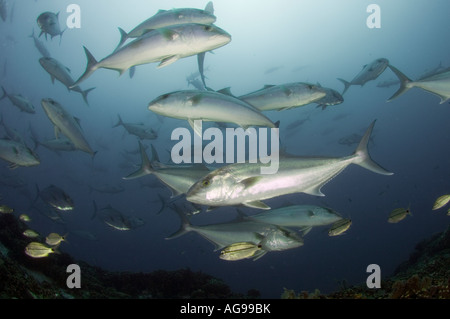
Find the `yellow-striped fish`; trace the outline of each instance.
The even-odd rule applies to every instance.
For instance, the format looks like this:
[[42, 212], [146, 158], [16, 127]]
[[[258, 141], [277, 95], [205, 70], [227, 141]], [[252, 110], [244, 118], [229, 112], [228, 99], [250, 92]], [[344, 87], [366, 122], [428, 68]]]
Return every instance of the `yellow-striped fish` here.
[[329, 230], [328, 235], [331, 236], [337, 236], [342, 234], [349, 229], [352, 223], [351, 219], [350, 219], [342, 218], [344, 219], [339, 220], [333, 224]]
[[397, 223], [404, 219], [407, 215], [411, 215], [411, 212], [409, 208], [405, 209], [406, 208], [396, 208], [398, 209], [394, 209], [390, 214], [388, 218], [388, 222], [391, 223]]
[[436, 199], [436, 200], [433, 206], [432, 210], [436, 210], [440, 208], [441, 208], [449, 203], [450, 199], [450, 194], [445, 194], [447, 195], [443, 195]]
[[260, 244], [256, 244], [249, 242], [237, 242], [239, 243], [234, 243], [226, 247], [221, 251], [220, 258], [221, 259], [229, 261], [233, 261], [250, 258], [255, 257], [255, 255], [258, 255], [262, 248]]
[[34, 258], [38, 258], [47, 257], [49, 254], [54, 253], [59, 253], [56, 249], [56, 247], [49, 247], [44, 244], [37, 242], [32, 242], [27, 245], [25, 249], [25, 253], [29, 256]]

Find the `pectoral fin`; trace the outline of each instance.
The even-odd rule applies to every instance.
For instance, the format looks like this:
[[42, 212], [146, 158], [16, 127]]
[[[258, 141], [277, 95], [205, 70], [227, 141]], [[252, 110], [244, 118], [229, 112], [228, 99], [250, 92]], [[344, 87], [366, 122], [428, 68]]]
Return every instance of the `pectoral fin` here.
[[158, 66], [157, 67], [158, 69], [169, 65], [177, 61], [179, 58], [178, 56], [174, 55], [175, 56], [170, 56], [162, 60]]
[[264, 203], [260, 201], [254, 201], [250, 202], [245, 202], [242, 204], [248, 207], [254, 208], [267, 210], [271, 208], [270, 207]]

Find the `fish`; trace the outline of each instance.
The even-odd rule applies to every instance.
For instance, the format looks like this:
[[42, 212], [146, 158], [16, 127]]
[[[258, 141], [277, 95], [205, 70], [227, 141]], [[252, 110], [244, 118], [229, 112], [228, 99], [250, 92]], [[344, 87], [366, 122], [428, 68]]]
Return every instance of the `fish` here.
[[118, 113], [118, 121], [113, 127], [123, 126], [129, 134], [135, 135], [141, 139], [155, 140], [158, 136], [157, 132], [152, 129], [152, 128], [145, 125], [141, 123], [124, 123], [122, 120], [120, 115]]
[[126, 189], [121, 185], [106, 185], [96, 186], [88, 185], [90, 190], [90, 191], [94, 190], [101, 193], [116, 194], [123, 192]]
[[238, 242], [240, 243], [235, 243], [228, 246], [223, 249], [220, 253], [220, 259], [229, 261], [233, 261], [245, 259], [252, 258], [259, 254], [261, 251], [262, 247], [259, 243], [258, 245], [250, 242]]
[[3, 86], [2, 87], [3, 94], [0, 98], [0, 100], [4, 99], [4, 98], [8, 97], [12, 104], [17, 107], [20, 111], [32, 114], [36, 113], [35, 112], [35, 108], [30, 101], [26, 98], [19, 94], [18, 95], [12, 94], [8, 94]]
[[41, 258], [46, 257], [50, 254], [55, 253], [59, 254], [59, 252], [56, 247], [49, 247], [42, 243], [38, 242], [32, 242], [27, 245], [25, 249], [25, 253], [29, 256], [35, 258]]
[[28, 229], [23, 232], [23, 235], [28, 238], [36, 238], [40, 236], [41, 235], [37, 232], [33, 230], [29, 229]]
[[[322, 88], [326, 93], [326, 95], [322, 98], [313, 102], [318, 104], [317, 107], [321, 107], [324, 111], [328, 106], [332, 106], [341, 104], [345, 101], [343, 97], [340, 93], [335, 90], [330, 88], [322, 87]], [[319, 83], [318, 85], [321, 87]]]
[[50, 74], [52, 83], [54, 83], [55, 79], [56, 79], [66, 86], [69, 91], [73, 91], [77, 92], [81, 94], [85, 103], [89, 105], [87, 98], [89, 92], [90, 92], [96, 88], [94, 87], [86, 90], [82, 90], [78, 85], [74, 85], [74, 81], [70, 73], [71, 72], [69, 68], [65, 67], [62, 63], [55, 59], [50, 57], [43, 57], [39, 59], [39, 61], [42, 67]]
[[40, 164], [40, 160], [37, 154], [24, 144], [19, 142], [7, 139], [0, 139], [0, 158], [10, 163], [9, 168], [14, 169], [20, 166], [23, 167], [28, 167], [35, 166]]
[[392, 80], [382, 81], [384, 82], [380, 82], [375, 86], [382, 88], [389, 88], [389, 87], [400, 83], [401, 82], [397, 79], [390, 79]]
[[245, 217], [250, 219], [280, 226], [300, 228], [322, 226], [331, 224], [343, 218], [335, 211], [329, 208], [313, 205], [290, 205], [283, 207], [269, 210], [253, 215]]
[[261, 126], [273, 128], [278, 126], [258, 110], [246, 102], [229, 95], [211, 91], [187, 90], [181, 90], [159, 96], [148, 104], [148, 109], [154, 113], [174, 118], [188, 120], [195, 133], [201, 136], [201, 128], [194, 121], [196, 120], [222, 122], [227, 122], [237, 124], [245, 129], [250, 126]]
[[376, 120], [370, 125], [354, 153], [348, 156], [338, 158], [332, 157], [312, 157], [290, 156], [280, 156], [278, 172], [274, 174], [261, 174], [261, 163], [237, 163], [226, 165], [213, 171], [195, 183], [186, 194], [186, 199], [194, 203], [209, 206], [223, 206], [242, 205], [255, 208], [264, 209], [271, 208], [261, 201], [283, 195], [302, 192], [308, 194], [318, 196], [325, 196], [321, 191], [322, 187], [346, 168], [349, 164], [355, 164], [378, 174], [387, 175], [393, 174], [380, 166], [371, 159], [367, 146]]
[[35, 151], [39, 145], [41, 145], [46, 148], [52, 151], [58, 152], [61, 151], [73, 151], [77, 150], [77, 148], [72, 141], [65, 137], [61, 136], [58, 138], [45, 140], [43, 141], [39, 141], [36, 139], [32, 138], [33, 141], [35, 145]]
[[70, 211], [74, 209], [74, 202], [72, 198], [61, 188], [54, 185], [51, 185], [40, 191], [38, 185], [36, 184], [37, 195], [36, 200], [38, 196], [46, 203], [55, 209], [59, 211]]
[[399, 70], [395, 67], [389, 64], [389, 68], [396, 74], [400, 81], [400, 88], [387, 101], [389, 102], [393, 100], [406, 92], [412, 88], [417, 87], [433, 94], [437, 95], [441, 99], [440, 104], [444, 103], [450, 99], [450, 68], [447, 68], [439, 72], [427, 77], [420, 79], [416, 81], [413, 81], [405, 75]]
[[120, 48], [129, 38], [137, 38], [142, 36], [150, 31], [176, 25], [191, 23], [210, 25], [217, 21], [214, 15], [212, 2], [209, 2], [204, 10], [192, 8], [177, 8], [169, 10], [160, 10], [154, 15], [141, 23], [128, 33], [126, 33], [123, 29], [119, 28], [121, 34], [121, 38], [116, 50]]
[[2, 125], [5, 131], [8, 138], [19, 143], [25, 144], [24, 138], [23, 138], [21, 134], [16, 131], [15, 129], [11, 128], [5, 123], [4, 124], [3, 115], [0, 119], [0, 125]]
[[36, 47], [42, 56], [43, 57], [51, 57], [51, 55], [43, 43], [36, 37], [34, 32], [34, 28], [33, 27], [32, 33], [29, 37], [33, 39], [35, 47]]
[[352, 223], [351, 219], [344, 218], [334, 223], [329, 230], [328, 233], [329, 236], [336, 236], [341, 235], [350, 228], [350, 227]]
[[146, 223], [142, 219], [134, 216], [125, 216], [119, 211], [114, 208], [110, 205], [107, 206], [99, 210], [94, 199], [93, 203], [94, 207], [94, 213], [91, 219], [94, 219], [97, 215], [105, 223], [109, 226], [115, 229], [122, 231], [126, 231], [134, 229], [144, 225]]
[[61, 104], [54, 100], [50, 98], [45, 98], [47, 99], [42, 99], [41, 104], [50, 121], [54, 124], [55, 128], [55, 134], [57, 139], [60, 133], [64, 134], [75, 146], [78, 149], [84, 152], [89, 153], [93, 158], [97, 152], [94, 152], [85, 138], [81, 128], [79, 119], [72, 116]]
[[73, 87], [78, 85], [89, 77], [97, 70], [101, 68], [112, 69], [118, 71], [121, 75], [131, 67], [138, 65], [159, 62], [158, 68], [165, 67], [173, 63], [182, 58], [213, 50], [228, 44], [231, 40], [231, 36], [225, 31], [214, 25], [192, 24], [182, 24], [154, 30], [147, 33], [120, 48], [98, 62], [86, 47], [84, 48], [87, 59], [87, 66], [85, 71], [80, 77], [72, 86]]
[[327, 93], [322, 87], [313, 84], [301, 82], [295, 82], [278, 85], [267, 85], [257, 91], [237, 97], [241, 100], [246, 102], [261, 111], [269, 111], [274, 110], [281, 111], [303, 106], [317, 101], [325, 97]]
[[20, 220], [24, 222], [31, 222], [31, 218], [26, 214], [20, 214], [19, 217]]
[[409, 208], [405, 209], [406, 208], [396, 208], [398, 209], [394, 209], [389, 215], [388, 220], [389, 223], [397, 223], [404, 219], [407, 215], [411, 215], [411, 212]]
[[139, 145], [141, 156], [141, 166], [136, 172], [132, 173], [122, 179], [128, 180], [138, 178], [150, 174], [154, 175], [165, 185], [172, 191], [172, 198], [186, 193], [192, 186], [196, 182], [201, 178], [208, 174], [210, 171], [206, 166], [201, 164], [195, 165], [175, 165], [163, 164], [157, 161], [156, 162], [157, 154], [155, 150], [152, 151], [153, 159], [150, 161], [141, 142], [139, 140]]
[[0, 213], [5, 214], [12, 214], [14, 211], [14, 209], [6, 205], [0, 205]]
[[39, 15], [37, 19], [37, 23], [39, 27], [41, 30], [41, 32], [39, 36], [40, 38], [44, 33], [47, 41], [47, 35], [50, 35], [52, 40], [54, 36], [60, 36], [60, 43], [64, 32], [67, 29], [61, 30], [59, 22], [59, 12], [55, 14], [55, 13], [47, 11]]
[[1, 19], [5, 22], [7, 19], [7, 4], [5, 0], [0, 0], [0, 15]]
[[45, 240], [46, 244], [50, 245], [51, 246], [58, 246], [61, 242], [66, 241], [67, 235], [62, 236], [57, 233], [50, 233], [50, 234], [46, 236]]
[[198, 226], [192, 225], [183, 213], [175, 204], [175, 210], [181, 219], [182, 223], [179, 230], [166, 238], [168, 240], [177, 238], [191, 231], [195, 232], [211, 242], [215, 247], [215, 251], [219, 250], [236, 243], [243, 242], [251, 243], [257, 245], [261, 245], [261, 254], [257, 257], [262, 257], [266, 252], [273, 251], [280, 251], [299, 247], [303, 245], [303, 239], [295, 232], [283, 227], [255, 221], [238, 219], [228, 222]]
[[450, 194], [446, 194], [437, 198], [433, 206], [432, 210], [436, 210], [443, 207], [449, 203], [450, 199]]
[[389, 60], [384, 58], [379, 58], [368, 64], [364, 65], [362, 70], [355, 76], [351, 82], [339, 78], [337, 79], [345, 85], [342, 95], [346, 94], [345, 93], [351, 85], [357, 85], [364, 86], [364, 84], [372, 80], [374, 80], [385, 71], [389, 64]]

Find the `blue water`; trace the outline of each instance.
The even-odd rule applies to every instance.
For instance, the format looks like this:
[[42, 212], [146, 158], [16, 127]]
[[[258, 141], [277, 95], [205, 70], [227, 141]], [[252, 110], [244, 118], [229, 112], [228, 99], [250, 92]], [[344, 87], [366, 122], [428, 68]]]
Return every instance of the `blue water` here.
[[[362, 86], [353, 86], [346, 92], [344, 104], [329, 107], [324, 111], [312, 105], [280, 112], [265, 112], [273, 121], [280, 120], [281, 141], [288, 152], [300, 155], [344, 156], [352, 153], [356, 145], [349, 146], [338, 143], [339, 139], [353, 133], [362, 134], [373, 120], [377, 119], [370, 148], [371, 158], [395, 174], [391, 176], [377, 175], [353, 164], [322, 188], [325, 198], [298, 193], [265, 201], [272, 207], [281, 207], [284, 203], [326, 205], [354, 222], [343, 236], [328, 237], [326, 227], [314, 228], [304, 239], [304, 246], [286, 251], [269, 253], [259, 260], [222, 261], [211, 243], [194, 233], [169, 241], [164, 239], [177, 230], [180, 224], [179, 217], [168, 209], [159, 215], [158, 193], [169, 199], [170, 191], [153, 176], [127, 181], [121, 179], [134, 171], [141, 161], [138, 154], [122, 155], [139, 147], [136, 137], [126, 133], [123, 127], [112, 128], [119, 113], [125, 122], [144, 122], [158, 131], [158, 139], [143, 144], [155, 146], [163, 162], [170, 160], [168, 151], [176, 143], [170, 140], [171, 131], [178, 126], [188, 127], [187, 122], [168, 118], [161, 121], [147, 109], [148, 103], [161, 94], [189, 88], [185, 77], [197, 71], [197, 57], [184, 58], [165, 68], [156, 69], [156, 64], [138, 66], [134, 78], [101, 68], [80, 85], [82, 89], [97, 88], [89, 94], [89, 107], [84, 104], [80, 94], [68, 91], [60, 82], [51, 83], [50, 77], [38, 62], [40, 55], [29, 36], [33, 28], [39, 34], [36, 18], [44, 11], [60, 12], [59, 19], [63, 29], [69, 16], [65, 8], [75, 2], [81, 9], [81, 28], [66, 29], [61, 40], [40, 38], [52, 55], [68, 67], [75, 80], [83, 73], [86, 65], [83, 45], [99, 60], [110, 54], [119, 42], [118, 26], [128, 31], [161, 9], [188, 7], [204, 9], [206, 1], [105, 1], [7, 0], [8, 20], [0, 23], [0, 49], [1, 83], [9, 93], [19, 93], [29, 98], [36, 107], [36, 114], [22, 113], [6, 99], [0, 101], [0, 111], [5, 123], [19, 132], [31, 147], [29, 125], [42, 139], [54, 137], [53, 127], [40, 105], [42, 98], [53, 98], [79, 119], [87, 140], [98, 153], [93, 160], [88, 154], [78, 151], [57, 154], [42, 147], [36, 150], [41, 160], [40, 166], [9, 170], [7, 162], [0, 162], [0, 176], [16, 176], [27, 184], [19, 188], [0, 184], [1, 201], [32, 217], [30, 227], [42, 233], [84, 230], [96, 236], [96, 242], [69, 234], [68, 241], [59, 248], [77, 259], [114, 271], [151, 271], [159, 269], [172, 270], [187, 267], [222, 278], [235, 291], [245, 293], [254, 287], [266, 298], [279, 298], [284, 287], [296, 291], [317, 289], [325, 293], [337, 290], [342, 279], [350, 283], [365, 283], [367, 264], [380, 264], [382, 277], [389, 276], [400, 262], [406, 260], [419, 241], [445, 229], [450, 221], [445, 210], [432, 211], [431, 207], [437, 197], [450, 192], [449, 180], [450, 107], [449, 103], [439, 104], [439, 97], [415, 88], [391, 102], [385, 102], [397, 90], [398, 84], [387, 88], [376, 87], [377, 83], [395, 78], [389, 68], [377, 79]], [[382, 56], [412, 79], [441, 63], [449, 67], [450, 4], [447, 0], [424, 1], [331, 1], [260, 1], [214, 0], [217, 25], [232, 35], [232, 42], [206, 55], [205, 66], [208, 86], [215, 89], [230, 87], [235, 95], [248, 93], [268, 84], [311, 82], [343, 92], [343, 85], [336, 78], [351, 80], [365, 65]], [[56, 223], [29, 208], [36, 194], [36, 183], [41, 190], [52, 183], [64, 189], [75, 201], [75, 210], [64, 213], [65, 226]], [[100, 208], [110, 204], [124, 213], [142, 218], [147, 224], [134, 230], [121, 232], [111, 228], [97, 219], [91, 220], [94, 199]], [[200, 225], [232, 220], [236, 214], [235, 208], [221, 208], [215, 211], [194, 216], [190, 222]], [[366, 20], [370, 14], [366, 10], [370, 3], [377, 3], [381, 10], [381, 28], [368, 28]], [[387, 217], [394, 208], [409, 206], [413, 214], [397, 224], [387, 223]], [[123, 185], [125, 192], [111, 195], [90, 191], [89, 185]], [[282, 128], [293, 121], [310, 116], [310, 120], [289, 134]], [[155, 188], [143, 187], [142, 183], [154, 183]], [[255, 209], [245, 208], [247, 214], [257, 213]]]

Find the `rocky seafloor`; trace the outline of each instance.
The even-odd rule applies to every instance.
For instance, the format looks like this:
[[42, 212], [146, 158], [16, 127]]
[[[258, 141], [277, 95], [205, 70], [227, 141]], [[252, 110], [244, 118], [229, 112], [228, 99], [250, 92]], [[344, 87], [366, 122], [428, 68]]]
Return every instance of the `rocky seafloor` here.
[[[171, 271], [159, 270], [149, 273], [111, 272], [74, 259], [66, 253], [52, 254], [45, 258], [31, 258], [24, 253], [24, 248], [30, 240], [21, 235], [27, 226], [11, 214], [0, 214], [0, 299], [7, 299], [251, 299], [260, 298], [260, 293], [253, 289], [246, 294], [234, 293], [224, 281], [202, 272], [196, 272], [186, 269]], [[342, 287], [339, 291], [328, 294], [322, 294], [317, 290], [313, 292], [286, 290], [279, 293], [282, 299], [422, 299], [450, 299], [450, 225], [447, 230], [417, 244], [409, 259], [400, 265], [392, 276], [381, 280], [381, 289], [368, 289], [365, 284]], [[83, 270], [82, 289], [68, 289], [67, 284], [68, 274], [65, 267], [71, 264], [78, 264]]]

